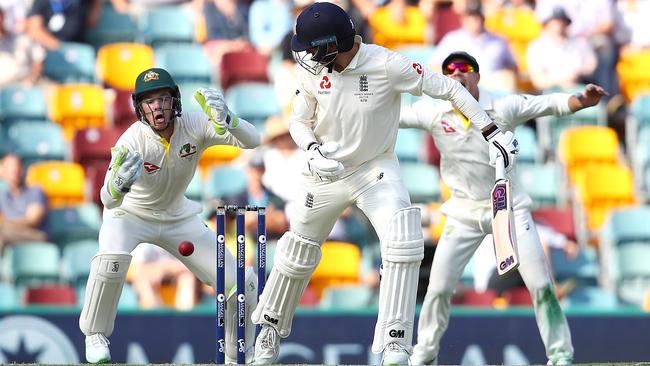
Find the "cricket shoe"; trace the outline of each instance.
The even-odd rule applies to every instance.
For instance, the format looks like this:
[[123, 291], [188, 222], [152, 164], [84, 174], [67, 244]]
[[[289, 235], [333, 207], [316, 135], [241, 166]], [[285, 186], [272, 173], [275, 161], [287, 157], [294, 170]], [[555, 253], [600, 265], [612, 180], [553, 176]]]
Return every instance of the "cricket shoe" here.
[[254, 363], [258, 365], [275, 364], [278, 358], [279, 354], [280, 337], [278, 332], [270, 325], [264, 324], [256, 340], [255, 346]]
[[411, 365], [437, 365], [437, 357], [432, 358], [432, 359], [414, 352], [412, 356], [410, 358]]
[[382, 358], [381, 365], [410, 365], [409, 359], [410, 355], [405, 346], [395, 342], [391, 342], [384, 349]]
[[547, 365], [554, 365], [561, 366], [572, 365], [572, 362], [573, 360], [569, 358], [561, 358], [554, 362], [550, 360], [547, 363]]
[[86, 336], [85, 340], [86, 352], [86, 358], [87, 362], [95, 364], [108, 363], [111, 359], [110, 351], [108, 346], [110, 342], [108, 340], [102, 333], [95, 333], [89, 336]]

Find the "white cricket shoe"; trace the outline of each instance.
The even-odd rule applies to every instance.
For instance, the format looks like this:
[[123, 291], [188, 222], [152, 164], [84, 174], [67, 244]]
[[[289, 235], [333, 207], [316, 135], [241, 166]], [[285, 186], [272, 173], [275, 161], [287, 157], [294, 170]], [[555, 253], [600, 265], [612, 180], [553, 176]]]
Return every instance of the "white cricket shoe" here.
[[270, 325], [264, 324], [256, 340], [255, 347], [254, 364], [260, 365], [275, 364], [278, 358], [279, 354], [280, 337], [278, 332]]
[[108, 340], [102, 333], [96, 333], [85, 337], [86, 354], [86, 358], [87, 362], [95, 364], [108, 363], [111, 359], [110, 351], [108, 346], [110, 342]]
[[411, 365], [418, 365], [416, 366], [425, 365], [437, 365], [437, 356], [432, 359], [425, 356], [417, 353], [418, 352], [414, 352], [413, 355], [411, 355], [410, 359]]
[[409, 365], [409, 358], [410, 356], [405, 346], [395, 342], [391, 342], [384, 349], [382, 358], [381, 365]]
[[561, 366], [572, 365], [572, 362], [573, 360], [569, 358], [561, 358], [554, 362], [550, 360], [547, 363], [547, 365], [556, 365]]

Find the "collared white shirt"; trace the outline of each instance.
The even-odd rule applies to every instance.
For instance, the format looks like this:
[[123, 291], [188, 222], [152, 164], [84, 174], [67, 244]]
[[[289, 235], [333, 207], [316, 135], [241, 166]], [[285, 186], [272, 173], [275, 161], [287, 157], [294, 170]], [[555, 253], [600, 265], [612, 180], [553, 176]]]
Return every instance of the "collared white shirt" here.
[[[232, 129], [221, 135], [217, 134], [207, 116], [201, 112], [186, 112], [175, 120], [174, 131], [169, 143], [155, 132], [146, 123], [138, 122], [131, 125], [117, 141], [116, 146], [126, 146], [129, 151], [139, 152], [144, 162], [144, 167], [141, 175], [124, 197], [119, 208], [143, 218], [152, 218], [158, 220], [178, 220], [200, 213], [202, 208], [199, 203], [187, 199], [184, 194], [196, 170], [199, 158], [206, 148], [213, 145], [231, 145], [246, 148], [254, 148], [259, 144], [260, 138], [259, 134], [252, 125], [241, 119], [236, 129]], [[111, 174], [109, 169], [101, 193], [107, 190], [107, 182]], [[111, 195], [102, 194], [102, 201], [108, 206], [105, 199]]]
[[340, 161], [346, 169], [347, 175], [364, 163], [382, 154], [393, 152], [399, 124], [401, 93], [406, 92], [416, 95], [426, 94], [433, 97], [451, 100], [477, 125], [484, 126], [492, 121], [479, 107], [468, 92], [457, 81], [427, 70], [421, 65], [411, 61], [397, 53], [376, 45], [361, 43], [361, 37], [357, 36], [358, 51], [345, 70], [328, 72], [327, 67], [316, 76], [301, 69], [298, 76], [298, 90], [294, 99], [291, 120], [291, 134], [298, 146], [305, 150], [311, 142], [323, 143], [333, 141], [339, 143], [341, 147], [331, 158]]
[[[454, 197], [476, 201], [490, 200], [490, 192], [495, 180], [495, 168], [489, 165], [489, 157], [488, 146], [479, 128], [471, 124], [466, 128], [462, 118], [449, 102], [433, 103], [431, 99], [424, 98], [409, 106], [402, 107], [400, 127], [425, 129], [431, 133], [441, 156], [440, 169], [442, 178], [452, 191]], [[495, 119], [495, 123], [503, 130], [511, 130], [530, 119], [547, 115], [565, 115], [570, 113], [568, 105], [569, 94], [558, 93], [538, 96], [526, 95], [517, 95], [497, 96], [481, 88], [479, 100], [481, 107]]]

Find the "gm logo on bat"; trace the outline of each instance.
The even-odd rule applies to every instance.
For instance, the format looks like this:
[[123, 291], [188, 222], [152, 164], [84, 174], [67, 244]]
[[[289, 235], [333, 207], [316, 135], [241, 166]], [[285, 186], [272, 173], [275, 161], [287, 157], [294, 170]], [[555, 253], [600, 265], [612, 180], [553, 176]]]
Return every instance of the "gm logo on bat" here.
[[499, 266], [501, 270], [504, 270], [512, 265], [515, 261], [513, 256], [512, 255], [500, 262]]
[[497, 184], [494, 188], [492, 195], [493, 211], [495, 213], [500, 210], [505, 210], [507, 207], [507, 199], [506, 188], [505, 184]]

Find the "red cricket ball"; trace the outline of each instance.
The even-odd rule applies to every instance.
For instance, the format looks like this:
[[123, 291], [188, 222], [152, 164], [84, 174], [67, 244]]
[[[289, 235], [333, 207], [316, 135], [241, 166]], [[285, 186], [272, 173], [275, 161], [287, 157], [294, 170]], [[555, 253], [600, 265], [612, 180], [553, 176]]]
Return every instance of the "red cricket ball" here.
[[192, 254], [194, 250], [194, 246], [192, 242], [186, 241], [184, 241], [179, 244], [178, 249], [179, 253], [184, 256], [188, 256]]

